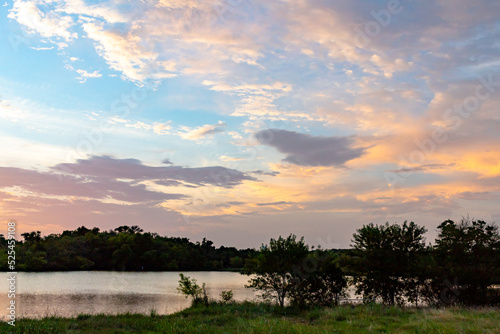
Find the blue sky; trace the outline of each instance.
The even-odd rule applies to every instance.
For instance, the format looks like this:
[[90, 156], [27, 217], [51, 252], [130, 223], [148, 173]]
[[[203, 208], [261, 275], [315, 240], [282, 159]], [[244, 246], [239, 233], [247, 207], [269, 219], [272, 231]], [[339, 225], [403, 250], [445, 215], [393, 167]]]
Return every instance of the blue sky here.
[[309, 243], [332, 247], [348, 247], [353, 232], [364, 224], [412, 220], [428, 228], [431, 241], [439, 222], [467, 215], [493, 222], [497, 221], [500, 186], [500, 71], [500, 4], [494, 1], [338, 1], [286, 0], [273, 2], [238, 0], [147, 0], [143, 1], [13, 0], [0, 7], [0, 50], [0, 139], [3, 144], [0, 160], [0, 210], [4, 219], [16, 219], [21, 231], [41, 230], [44, 235], [83, 225], [105, 229], [134, 224], [161, 234], [185, 236], [198, 240], [206, 236], [219, 244], [254, 247], [274, 236], [292, 233], [305, 236]]

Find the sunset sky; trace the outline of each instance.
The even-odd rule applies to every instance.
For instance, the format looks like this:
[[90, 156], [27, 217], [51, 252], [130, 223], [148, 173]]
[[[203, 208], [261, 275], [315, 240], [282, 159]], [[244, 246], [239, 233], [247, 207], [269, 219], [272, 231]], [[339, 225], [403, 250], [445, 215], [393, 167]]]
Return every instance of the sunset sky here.
[[247, 0], [109, 0], [13, 0], [0, 6], [0, 143], [0, 210], [2, 221], [16, 220], [19, 232], [39, 230], [45, 235], [84, 225], [105, 230], [122, 225], [139, 225], [146, 231], [201, 240], [202, 236], [227, 246], [256, 247], [273, 237], [295, 233], [311, 244], [330, 248], [349, 247], [352, 235], [362, 224], [411, 221], [428, 228], [427, 241], [433, 241], [440, 221], [468, 216], [498, 223], [500, 219], [500, 1], [490, 0], [379, 1]]

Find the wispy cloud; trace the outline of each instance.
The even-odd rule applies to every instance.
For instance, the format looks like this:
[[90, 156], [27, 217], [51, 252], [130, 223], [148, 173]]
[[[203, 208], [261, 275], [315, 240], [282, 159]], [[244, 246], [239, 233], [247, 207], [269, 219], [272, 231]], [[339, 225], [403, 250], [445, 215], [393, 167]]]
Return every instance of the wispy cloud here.
[[54, 47], [30, 47], [31, 49], [39, 51], [46, 51], [54, 49]]
[[226, 124], [220, 120], [217, 124], [208, 124], [192, 129], [188, 127], [183, 127], [179, 133], [180, 136], [184, 139], [193, 140], [197, 140], [212, 135], [226, 131], [225, 130]]
[[76, 78], [80, 80], [80, 83], [84, 83], [86, 82], [88, 78], [98, 78], [102, 77], [102, 74], [99, 73], [99, 71], [89, 72], [85, 70], [79, 69], [76, 70], [76, 71], [79, 75], [80, 76]]

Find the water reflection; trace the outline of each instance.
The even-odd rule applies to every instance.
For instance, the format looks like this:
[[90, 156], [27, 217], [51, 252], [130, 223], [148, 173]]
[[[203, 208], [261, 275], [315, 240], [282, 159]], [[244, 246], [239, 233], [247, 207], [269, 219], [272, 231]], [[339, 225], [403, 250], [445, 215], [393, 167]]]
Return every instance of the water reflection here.
[[[117, 272], [57, 272], [55, 273], [18, 273], [17, 278], [16, 309], [17, 316], [33, 317], [54, 316], [73, 316], [84, 313], [88, 314], [103, 313], [114, 314], [127, 312], [149, 314], [153, 309], [159, 314], [168, 314], [177, 312], [189, 306], [190, 301], [177, 292], [179, 272], [135, 272], [131, 273]], [[258, 294], [253, 290], [244, 288], [248, 280], [248, 276], [230, 272], [185, 272], [186, 275], [197, 279], [199, 284], [206, 283], [207, 291], [210, 297], [218, 298], [222, 290], [233, 290], [235, 300], [254, 300]], [[9, 301], [7, 294], [7, 273], [2, 273], [0, 277], [4, 293], [0, 294], [0, 317], [5, 318]]]
[[143, 313], [148, 314], [153, 310], [160, 314], [170, 314], [181, 310], [189, 306], [189, 301], [181, 296], [175, 296], [156, 294], [32, 294], [27, 293], [20, 295], [17, 299], [19, 304], [18, 315], [27, 317], [50, 316], [71, 316], [84, 313], [87, 314], [106, 313], [110, 314], [125, 313]]

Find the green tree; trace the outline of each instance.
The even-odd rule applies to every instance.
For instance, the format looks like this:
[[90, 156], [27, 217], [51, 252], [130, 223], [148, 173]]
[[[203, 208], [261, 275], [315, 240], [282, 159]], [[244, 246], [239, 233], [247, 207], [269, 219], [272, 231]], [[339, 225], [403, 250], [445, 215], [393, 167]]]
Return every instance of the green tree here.
[[237, 256], [230, 258], [230, 264], [231, 268], [234, 268], [239, 269], [243, 267], [244, 263], [241, 257]]
[[498, 283], [500, 275], [500, 238], [498, 226], [479, 220], [464, 218], [458, 223], [448, 219], [438, 226], [439, 233], [434, 250], [437, 264], [435, 276], [433, 282], [435, 292], [444, 303], [456, 303], [480, 305], [488, 303], [488, 287], [494, 283]]
[[33, 232], [27, 233], [29, 232], [23, 233], [21, 235], [26, 243], [39, 243], [42, 239], [40, 230], [35, 232]]
[[303, 265], [294, 272], [296, 276], [296, 285], [291, 294], [291, 302], [296, 305], [303, 306], [321, 306], [330, 307], [338, 304], [341, 297], [345, 296], [345, 290], [348, 284], [347, 280], [339, 264], [335, 255], [328, 251], [321, 250], [317, 250], [312, 253], [303, 261]]
[[120, 270], [124, 270], [128, 269], [128, 264], [130, 263], [134, 253], [133, 252], [129, 244], [122, 244], [120, 248], [114, 251], [112, 255], [112, 260], [115, 268]]
[[187, 298], [192, 297], [193, 306], [194, 305], [201, 302], [208, 305], [208, 298], [205, 286], [205, 283], [203, 283], [201, 288], [197, 283], [197, 280], [184, 275], [183, 273], [180, 273], [179, 287], [176, 289], [181, 293]]
[[309, 250], [308, 246], [304, 242], [304, 237], [297, 241], [295, 235], [292, 234], [285, 239], [280, 236], [278, 239], [271, 239], [269, 245], [262, 245], [260, 251], [253, 256], [246, 264], [243, 273], [250, 275], [254, 273], [256, 277], [249, 280], [248, 288], [255, 288], [262, 291], [262, 297], [265, 299], [272, 299], [276, 298], [278, 304], [283, 308], [286, 298], [291, 297], [294, 289], [297, 283], [296, 279], [297, 277], [294, 273], [295, 269], [299, 267], [308, 254]]
[[133, 227], [125, 226], [121, 226], [115, 229], [114, 231], [117, 233], [123, 233], [134, 234], [143, 232], [143, 229], [142, 229], [136, 225], [131, 226]]
[[357, 287], [357, 293], [361, 293], [366, 301], [375, 301], [378, 297], [386, 304], [402, 304], [404, 297], [419, 295], [414, 292], [420, 287], [415, 282], [412, 269], [419, 261], [419, 257], [425, 248], [424, 234], [427, 230], [411, 222], [404, 221], [403, 225], [393, 224], [377, 225], [371, 224], [364, 226], [353, 235], [353, 246], [356, 254], [351, 265], [354, 273], [354, 281]]

